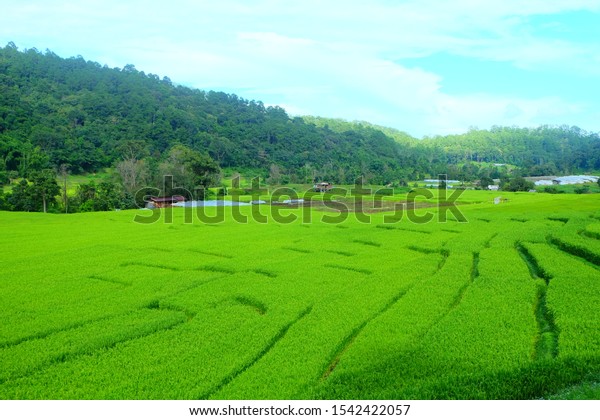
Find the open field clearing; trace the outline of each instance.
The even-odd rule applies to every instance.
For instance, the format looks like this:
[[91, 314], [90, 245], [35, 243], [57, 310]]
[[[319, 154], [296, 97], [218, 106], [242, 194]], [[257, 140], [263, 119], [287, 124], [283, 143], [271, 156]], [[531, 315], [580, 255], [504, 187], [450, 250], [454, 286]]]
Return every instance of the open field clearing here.
[[[260, 209], [268, 222], [237, 223], [230, 215], [232, 208], [224, 209], [225, 222], [207, 225], [194, 217], [186, 224], [183, 208], [172, 209], [172, 222], [135, 223], [135, 214], [150, 217], [147, 210], [59, 215], [0, 212], [1, 276], [0, 289], [0, 399], [481, 399], [600, 398], [600, 195], [562, 195], [502, 193], [508, 201], [493, 205], [494, 192], [466, 192], [460, 209], [468, 221], [460, 224], [449, 212], [447, 222], [439, 224], [435, 208], [417, 208], [417, 214], [434, 213], [434, 221], [421, 225], [385, 212], [369, 214], [370, 223], [361, 223], [354, 212], [339, 215], [336, 223], [323, 223], [322, 216], [335, 216], [312, 208], [277, 209], [290, 223], [272, 221], [268, 205]], [[251, 206], [234, 209], [251, 217]]]

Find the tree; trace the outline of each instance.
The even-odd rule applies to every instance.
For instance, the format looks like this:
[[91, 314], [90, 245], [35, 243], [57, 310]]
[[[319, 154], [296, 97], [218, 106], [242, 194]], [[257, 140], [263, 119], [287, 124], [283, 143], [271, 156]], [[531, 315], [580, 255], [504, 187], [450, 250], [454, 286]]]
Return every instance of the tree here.
[[96, 197], [94, 211], [104, 211], [113, 210], [116, 208], [120, 207], [121, 200], [122, 196], [117, 189], [115, 184], [110, 182], [102, 181], [98, 186], [96, 193]]
[[[216, 162], [207, 155], [202, 154], [187, 147], [182, 145], [176, 145], [170, 151], [168, 156], [159, 166], [159, 171], [161, 178], [158, 183], [159, 188], [164, 187], [163, 194], [170, 195], [176, 192], [186, 196], [189, 198], [194, 198], [194, 192], [198, 193], [196, 198], [201, 199], [205, 197], [208, 187], [218, 184], [220, 177], [220, 168]], [[172, 183], [166, 181], [167, 177], [172, 177]]]
[[480, 187], [483, 189], [487, 189], [489, 185], [493, 185], [494, 183], [493, 179], [491, 177], [487, 176], [483, 176], [480, 180]]
[[5, 196], [4, 192], [2, 188], [0, 188], [0, 210], [10, 210], [8, 203]]
[[13, 186], [12, 191], [10, 195], [7, 200], [12, 210], [17, 211], [24, 211], [28, 212], [35, 211], [40, 211], [36, 204], [33, 194], [33, 188], [26, 179], [22, 179], [19, 183]]
[[56, 197], [60, 192], [60, 188], [56, 180], [56, 175], [54, 171], [49, 169], [44, 169], [44, 170], [34, 173], [31, 178], [33, 183], [33, 192], [34, 196], [37, 199], [42, 201], [43, 212], [46, 214], [48, 206], [56, 203]]
[[121, 179], [121, 182], [126, 192], [132, 195], [140, 188], [147, 186], [148, 174], [149, 173], [147, 163], [143, 160], [139, 160], [133, 156], [120, 161], [116, 165], [116, 169]]
[[271, 185], [277, 185], [281, 184], [282, 176], [281, 172], [281, 168], [277, 165], [275, 164], [271, 164], [270, 166], [269, 173], [269, 177], [267, 178], [267, 182]]
[[522, 177], [516, 177], [511, 179], [508, 183], [505, 183], [502, 189], [506, 191], [510, 191], [514, 192], [519, 191], [528, 191], [534, 189], [534, 183], [526, 180]]
[[26, 147], [26, 149], [24, 150], [19, 162], [19, 172], [21, 176], [26, 177], [31, 177], [34, 173], [43, 171], [44, 169], [48, 168], [49, 164], [49, 157], [38, 147]]
[[67, 189], [68, 169], [68, 165], [66, 164], [62, 164], [59, 169], [59, 173], [62, 180], [62, 195], [64, 212], [68, 214], [68, 202]]
[[574, 192], [577, 194], [586, 194], [590, 192], [590, 186], [588, 185], [580, 185], [574, 188]]
[[95, 202], [96, 194], [96, 185], [94, 181], [92, 181], [86, 184], [80, 184], [77, 189], [76, 198], [77, 198], [78, 206], [79, 211], [85, 212], [94, 211]]

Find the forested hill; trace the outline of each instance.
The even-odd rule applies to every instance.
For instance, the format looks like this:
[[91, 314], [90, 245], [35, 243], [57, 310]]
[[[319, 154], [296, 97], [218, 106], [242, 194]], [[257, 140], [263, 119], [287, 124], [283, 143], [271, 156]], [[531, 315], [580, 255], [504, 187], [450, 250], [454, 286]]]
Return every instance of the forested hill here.
[[85, 60], [81, 57], [64, 59], [51, 52], [40, 53], [36, 50], [19, 51], [12, 43], [0, 50], [0, 142], [1, 170], [24, 171], [34, 157], [36, 148], [47, 155], [52, 166], [68, 165], [71, 172], [89, 172], [115, 164], [132, 141], [143, 141], [141, 157], [161, 159], [173, 145], [182, 144], [200, 152], [207, 153], [222, 167], [259, 169], [266, 173], [273, 164], [290, 173], [299, 175], [317, 170], [324, 177], [335, 177], [339, 183], [364, 173], [373, 174], [381, 183], [407, 174], [408, 168], [414, 168], [413, 151], [396, 143], [378, 130], [366, 126], [341, 133], [307, 123], [300, 118], [290, 118], [281, 107], [266, 107], [260, 102], [246, 100], [233, 95], [214, 91], [207, 92], [176, 85], [168, 79], [136, 70], [132, 64], [121, 69], [111, 68]]
[[520, 167], [523, 174], [535, 176], [599, 171], [600, 167], [600, 137], [598, 133], [587, 132], [577, 127], [563, 126], [559, 127], [541, 126], [537, 128], [494, 127], [490, 130], [471, 130], [464, 134], [422, 139], [420, 144], [442, 155], [448, 164], [458, 164], [466, 162], [493, 162], [510, 164]]
[[282, 109], [221, 92], [208, 92], [176, 85], [168, 79], [138, 71], [132, 64], [122, 68], [111, 68], [79, 57], [64, 59], [49, 51], [42, 53], [34, 49], [21, 51], [12, 43], [0, 49], [0, 175], [10, 173], [25, 177], [44, 168], [66, 167], [71, 173], [90, 172], [117, 165], [125, 156], [143, 160], [152, 174], [168, 157], [174, 146], [181, 145], [214, 159], [221, 168], [278, 176], [272, 178], [303, 182], [315, 178], [340, 183], [350, 182], [360, 175], [375, 183], [386, 183], [447, 173], [452, 178], [475, 179], [487, 168], [481, 162], [519, 165], [521, 175], [540, 175], [600, 171], [600, 139], [597, 133], [589, 133], [575, 127], [495, 128], [488, 130], [472, 130], [466, 134], [417, 140], [402, 132], [361, 122], [355, 123], [317, 118], [292, 118]]
[[[577, 127], [565, 126], [555, 127], [546, 125], [535, 128], [505, 127], [493, 127], [489, 130], [472, 129], [463, 134], [431, 137], [416, 139], [405, 132], [360, 121], [351, 122], [339, 119], [305, 116], [305, 121], [340, 132], [368, 127], [379, 130], [400, 144], [411, 146], [413, 155], [417, 157], [418, 168], [424, 168], [432, 174], [447, 173], [454, 178], [461, 178], [456, 172], [461, 172], [463, 165], [471, 163], [503, 163], [519, 167], [519, 175], [538, 176], [600, 171], [600, 134], [593, 132], [587, 132]], [[424, 156], [427, 163], [423, 164]]]

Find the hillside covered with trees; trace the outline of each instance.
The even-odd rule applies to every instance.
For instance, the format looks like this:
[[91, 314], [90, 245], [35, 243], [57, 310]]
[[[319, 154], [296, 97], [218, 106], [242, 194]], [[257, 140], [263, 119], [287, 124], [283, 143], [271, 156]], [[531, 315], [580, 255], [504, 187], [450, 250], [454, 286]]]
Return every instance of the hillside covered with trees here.
[[[119, 177], [111, 185], [93, 186], [92, 191], [80, 191], [77, 206], [95, 210], [134, 204], [133, 193], [143, 187], [159, 187], [164, 174], [174, 175], [176, 184], [192, 190], [218, 185], [221, 170], [261, 176], [274, 184], [303, 183], [325, 180], [339, 184], [352, 182], [360, 175], [373, 184], [401, 184], [445, 173], [451, 178], [468, 181], [506, 176], [507, 169], [493, 164], [511, 164], [512, 176], [547, 175], [600, 171], [600, 136], [574, 127], [541, 127], [537, 128], [495, 127], [490, 130], [473, 130], [461, 135], [416, 139], [404, 132], [363, 122], [351, 122], [314, 117], [291, 117], [282, 108], [220, 92], [198, 90], [175, 84], [171, 80], [137, 70], [134, 65], [113, 69], [80, 57], [62, 58], [49, 51], [21, 50], [11, 43], [0, 49], [0, 184], [13, 184], [12, 200], [0, 198], [0, 205], [18, 210], [40, 210], [53, 203], [56, 189], [53, 185], [42, 191], [39, 186], [48, 184], [52, 170], [59, 178], [71, 174], [93, 173], [111, 167]], [[98, 190], [113, 198], [97, 199]], [[33, 194], [38, 197], [34, 204], [26, 200]]]
[[161, 160], [174, 145], [182, 145], [208, 155], [222, 167], [268, 171], [271, 165], [277, 165], [288, 174], [305, 179], [316, 167], [323, 177], [336, 178], [340, 183], [367, 172], [381, 183], [405, 175], [412, 159], [410, 149], [400, 147], [378, 130], [367, 128], [341, 133], [307, 124], [301, 118], [290, 118], [281, 107], [267, 107], [260, 102], [250, 101], [221, 92], [206, 92], [176, 85], [168, 79], [138, 71], [132, 64], [117, 70], [86, 61], [82, 57], [63, 59], [50, 52], [42, 53], [35, 50], [20, 51], [12, 44], [0, 50], [0, 152], [4, 165], [0, 170], [17, 171], [23, 176], [38, 157], [37, 152], [43, 153], [52, 166], [67, 165], [72, 173], [96, 171], [116, 164], [131, 147], [130, 142], [136, 142], [136, 157]]
[[536, 128], [502, 127], [495, 126], [488, 130], [472, 129], [463, 134], [443, 136], [428, 137], [417, 139], [402, 131], [386, 127], [382, 127], [361, 121], [349, 122], [345, 120], [306, 116], [305, 121], [340, 132], [370, 127], [380, 131], [400, 144], [411, 146], [415, 151], [415, 155], [429, 163], [424, 165], [431, 173], [456, 173], [466, 164], [496, 163], [510, 165], [519, 167], [519, 174], [525, 176], [541, 176], [599, 171], [600, 167], [600, 133], [588, 132], [577, 127], [564, 126], [554, 127], [545, 125]]

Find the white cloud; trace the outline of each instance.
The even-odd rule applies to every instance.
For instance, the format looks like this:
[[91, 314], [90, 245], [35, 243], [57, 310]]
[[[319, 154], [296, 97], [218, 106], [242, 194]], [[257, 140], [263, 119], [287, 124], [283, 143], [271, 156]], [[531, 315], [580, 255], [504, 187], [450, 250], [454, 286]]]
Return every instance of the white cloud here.
[[533, 100], [485, 95], [452, 96], [440, 94], [435, 99], [435, 111], [429, 116], [428, 123], [433, 129], [430, 134], [446, 134], [464, 131], [470, 126], [489, 127], [493, 125], [520, 126], [535, 126], [547, 123], [549, 119], [553, 120], [557, 117], [572, 118], [580, 114], [582, 110], [582, 105], [568, 103], [556, 97], [546, 97]]

